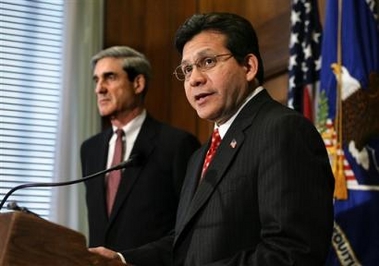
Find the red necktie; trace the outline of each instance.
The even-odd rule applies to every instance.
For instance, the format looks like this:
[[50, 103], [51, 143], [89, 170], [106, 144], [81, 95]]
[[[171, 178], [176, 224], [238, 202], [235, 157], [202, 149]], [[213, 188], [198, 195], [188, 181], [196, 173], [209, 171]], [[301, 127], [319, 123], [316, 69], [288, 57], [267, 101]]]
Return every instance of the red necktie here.
[[[111, 172], [110, 172], [107, 178], [107, 206], [108, 216], [111, 213], [118, 188], [121, 178], [121, 170], [116, 170]], [[116, 140], [114, 154], [112, 163], [111, 167], [118, 164], [122, 161], [123, 157], [123, 141], [124, 131], [121, 129], [117, 129], [115, 133], [117, 134], [117, 138]]]
[[205, 157], [204, 163], [203, 166], [202, 173], [201, 177], [203, 177], [207, 169], [215, 154], [217, 149], [220, 144], [221, 140], [218, 129], [216, 128], [213, 132], [211, 142], [210, 148], [209, 148]]

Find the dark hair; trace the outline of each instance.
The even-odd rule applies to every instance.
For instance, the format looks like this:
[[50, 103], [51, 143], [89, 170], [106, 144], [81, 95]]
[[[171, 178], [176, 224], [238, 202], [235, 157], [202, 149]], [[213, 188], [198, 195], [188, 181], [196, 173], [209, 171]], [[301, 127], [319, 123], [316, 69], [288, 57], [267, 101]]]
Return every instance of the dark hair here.
[[257, 35], [251, 23], [246, 19], [238, 15], [230, 13], [226, 13], [214, 12], [215, 13], [200, 14], [196, 14], [186, 20], [182, 26], [180, 26], [175, 35], [175, 47], [182, 56], [184, 45], [196, 35], [204, 31], [214, 31], [223, 34], [227, 37], [226, 46], [240, 64], [244, 64], [246, 55], [250, 53], [254, 54], [257, 58], [258, 62], [257, 79], [260, 85], [263, 83], [264, 73], [263, 63], [260, 55]]
[[150, 63], [143, 53], [141, 53], [130, 47], [126, 46], [114, 46], [101, 51], [97, 54], [92, 57], [91, 62], [92, 68], [94, 68], [99, 60], [108, 57], [119, 58], [123, 58], [123, 63], [122, 67], [124, 71], [128, 74], [128, 79], [132, 82], [137, 76], [141, 74], [145, 77], [146, 83], [144, 90], [142, 95], [145, 96], [147, 92], [149, 83], [151, 78], [151, 67]]

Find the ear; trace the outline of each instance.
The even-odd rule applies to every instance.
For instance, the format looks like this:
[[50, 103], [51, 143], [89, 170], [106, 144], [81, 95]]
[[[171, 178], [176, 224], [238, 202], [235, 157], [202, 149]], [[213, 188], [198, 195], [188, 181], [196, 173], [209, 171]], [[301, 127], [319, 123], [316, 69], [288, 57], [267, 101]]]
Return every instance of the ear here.
[[258, 61], [255, 55], [253, 54], [248, 54], [245, 58], [246, 75], [246, 79], [249, 81], [251, 81], [255, 78], [258, 71]]
[[140, 74], [136, 76], [133, 82], [133, 86], [135, 94], [139, 94], [143, 92], [145, 88], [146, 82], [146, 81], [145, 77], [141, 74]]

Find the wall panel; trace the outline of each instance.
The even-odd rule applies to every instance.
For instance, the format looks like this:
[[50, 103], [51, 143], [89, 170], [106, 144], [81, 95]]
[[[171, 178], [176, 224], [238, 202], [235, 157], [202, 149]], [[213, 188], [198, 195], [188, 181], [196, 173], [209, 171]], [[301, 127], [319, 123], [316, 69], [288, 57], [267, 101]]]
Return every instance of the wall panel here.
[[176, 30], [188, 17], [197, 12], [203, 13], [213, 11], [233, 12], [243, 16], [250, 20], [256, 28], [260, 43], [267, 81], [266, 86], [272, 96], [279, 101], [286, 103], [287, 79], [288, 46], [290, 21], [290, 1], [267, 0], [263, 1], [255, 0], [241, 0], [237, 1], [223, 0], [193, 0], [181, 1], [159, 0], [105, 0], [104, 48], [115, 45], [129, 45], [146, 54], [152, 64], [154, 76], [147, 98], [146, 104], [148, 109], [156, 118], [194, 133], [202, 141], [207, 140], [211, 131], [211, 124], [198, 118], [195, 112], [186, 100], [182, 83], [174, 79], [172, 72], [180, 62], [180, 58], [173, 45], [173, 38]]

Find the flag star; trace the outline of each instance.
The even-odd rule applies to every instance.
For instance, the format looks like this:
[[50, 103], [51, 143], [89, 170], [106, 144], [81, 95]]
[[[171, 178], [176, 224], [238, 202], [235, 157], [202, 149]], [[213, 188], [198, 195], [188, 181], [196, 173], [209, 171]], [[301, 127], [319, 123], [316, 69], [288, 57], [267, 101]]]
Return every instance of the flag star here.
[[312, 51], [310, 46], [309, 44], [305, 47], [304, 51], [305, 59], [311, 58], [312, 56]]
[[306, 49], [307, 42], [306, 44], [305, 39], [301, 44], [303, 50], [303, 54], [304, 54], [304, 50]]
[[308, 1], [307, 3], [304, 3], [304, 7], [305, 7], [306, 14], [309, 14], [311, 11], [311, 5]]
[[319, 43], [319, 38], [320, 40], [321, 33], [317, 32], [313, 32], [312, 36], [312, 40], [313, 39], [315, 43]]
[[289, 88], [294, 88], [295, 86], [295, 78], [296, 77], [292, 76], [289, 78]]
[[297, 56], [296, 54], [292, 54], [294, 55], [290, 56], [289, 66], [289, 70], [290, 70], [297, 65], [297, 64], [296, 60]]
[[307, 33], [309, 32], [310, 20], [308, 20], [308, 19], [304, 21], [304, 32]]
[[295, 25], [296, 23], [301, 21], [300, 18], [300, 12], [298, 12], [292, 11], [291, 14], [291, 21], [292, 25]]
[[307, 74], [308, 68], [306, 62], [302, 62], [301, 67], [304, 74], [304, 77], [306, 77], [306, 72]]
[[292, 33], [290, 37], [290, 46], [291, 48], [294, 44], [298, 43], [298, 34], [296, 33]]

